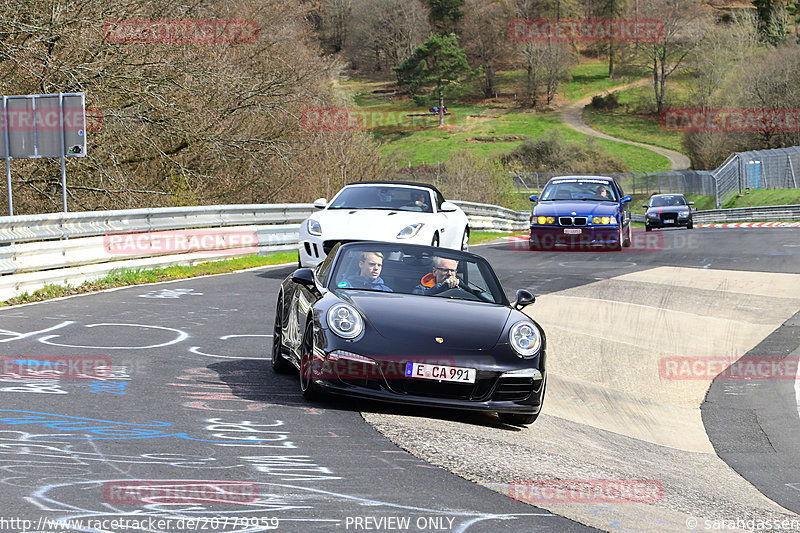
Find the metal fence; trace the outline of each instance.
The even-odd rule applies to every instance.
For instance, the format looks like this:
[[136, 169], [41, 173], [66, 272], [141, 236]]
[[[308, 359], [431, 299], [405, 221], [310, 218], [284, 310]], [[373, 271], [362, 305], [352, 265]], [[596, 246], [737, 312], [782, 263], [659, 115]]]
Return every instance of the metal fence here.
[[719, 208], [735, 195], [747, 189], [753, 190], [762, 189], [785, 189], [798, 188], [798, 174], [800, 170], [800, 147], [793, 147], [758, 151], [738, 152], [733, 154], [717, 169], [713, 173], [717, 186], [716, 204]]
[[[800, 147], [795, 147], [732, 153], [720, 167], [712, 171], [700, 170], [688, 170], [653, 173], [618, 173], [602, 174], [615, 177], [627, 194], [677, 193], [715, 196], [715, 205], [718, 209], [734, 196], [747, 190], [768, 189], [788, 189], [797, 188], [800, 181]], [[549, 179], [562, 173], [519, 172], [511, 174], [518, 192], [539, 192]]]

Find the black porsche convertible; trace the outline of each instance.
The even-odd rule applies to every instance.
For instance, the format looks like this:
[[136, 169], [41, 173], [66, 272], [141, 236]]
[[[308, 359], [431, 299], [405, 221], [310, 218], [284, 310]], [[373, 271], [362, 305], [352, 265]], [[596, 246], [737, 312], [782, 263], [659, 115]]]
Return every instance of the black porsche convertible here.
[[283, 281], [278, 296], [271, 357], [272, 369], [278, 373], [299, 369], [301, 394], [311, 401], [325, 392], [413, 405], [496, 412], [503, 423], [521, 425], [533, 423], [541, 410], [545, 391], [545, 334], [539, 325], [520, 311], [536, 299], [526, 290], [518, 290], [512, 306], [486, 259], [471, 253], [428, 246], [361, 241], [337, 245], [318, 267], [297, 269]]

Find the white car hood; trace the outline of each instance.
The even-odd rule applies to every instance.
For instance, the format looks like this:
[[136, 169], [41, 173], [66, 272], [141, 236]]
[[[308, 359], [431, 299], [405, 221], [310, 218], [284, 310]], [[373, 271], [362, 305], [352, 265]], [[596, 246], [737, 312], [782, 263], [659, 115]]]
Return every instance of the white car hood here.
[[327, 240], [332, 239], [348, 239], [357, 236], [359, 240], [395, 240], [397, 234], [406, 226], [417, 223], [433, 223], [435, 215], [431, 213], [389, 210], [338, 209], [334, 210], [325, 210], [310, 217], [320, 222], [323, 238]]

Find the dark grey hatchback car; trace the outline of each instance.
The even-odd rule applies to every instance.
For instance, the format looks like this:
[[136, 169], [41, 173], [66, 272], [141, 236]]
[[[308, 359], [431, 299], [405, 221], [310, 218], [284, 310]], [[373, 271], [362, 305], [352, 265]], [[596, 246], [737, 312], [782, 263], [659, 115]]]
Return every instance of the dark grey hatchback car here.
[[694, 203], [688, 202], [682, 194], [656, 194], [651, 197], [648, 204], [641, 206], [646, 209], [645, 220], [645, 227], [646, 231], [650, 231], [655, 228], [677, 227], [682, 226], [692, 230], [693, 222], [692, 211], [697, 209], [691, 207]]

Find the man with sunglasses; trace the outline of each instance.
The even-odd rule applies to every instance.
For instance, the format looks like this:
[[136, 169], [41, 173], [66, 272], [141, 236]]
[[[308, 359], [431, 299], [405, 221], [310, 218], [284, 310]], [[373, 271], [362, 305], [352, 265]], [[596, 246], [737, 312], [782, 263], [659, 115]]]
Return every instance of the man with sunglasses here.
[[455, 276], [457, 270], [458, 264], [456, 260], [433, 256], [433, 263], [432, 272], [427, 274], [422, 278], [421, 282], [413, 291], [414, 294], [427, 295], [433, 295], [455, 288], [459, 288], [459, 281]]

